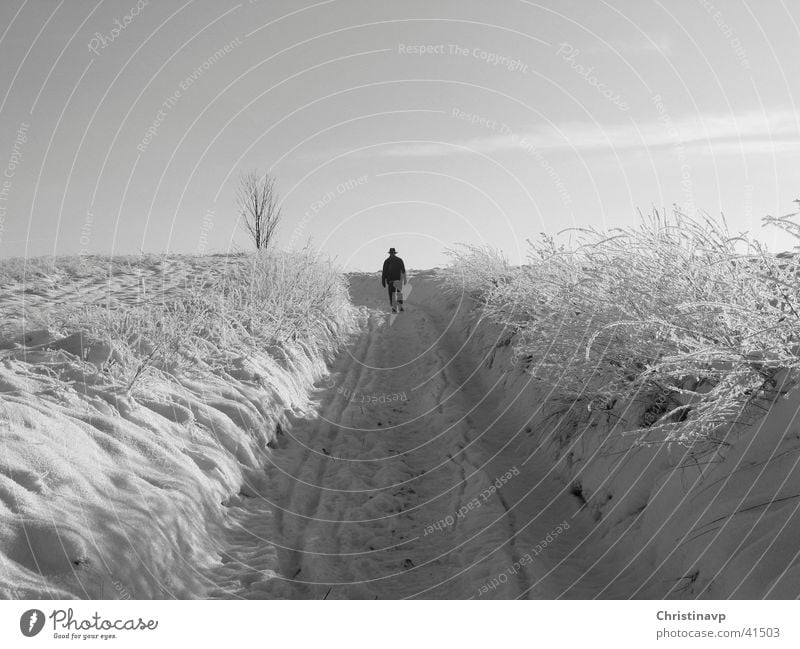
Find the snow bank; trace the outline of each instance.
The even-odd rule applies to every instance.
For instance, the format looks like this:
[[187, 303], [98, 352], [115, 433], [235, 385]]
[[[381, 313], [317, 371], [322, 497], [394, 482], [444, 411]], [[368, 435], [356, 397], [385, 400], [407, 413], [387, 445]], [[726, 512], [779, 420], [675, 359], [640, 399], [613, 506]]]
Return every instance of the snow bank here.
[[[795, 598], [800, 596], [800, 556], [796, 541], [800, 530], [800, 434], [795, 420], [800, 403], [797, 392], [763, 405], [768, 411], [755, 423], [727, 426], [715, 444], [691, 449], [678, 444], [639, 445], [624, 432], [645, 415], [649, 403], [632, 399], [609, 410], [589, 410], [585, 403], [564, 397], [555, 389], [533, 378], [519, 363], [511, 347], [512, 331], [485, 319], [474, 301], [450, 296], [450, 307], [459, 312], [453, 320], [467, 346], [467, 355], [480, 361], [486, 385], [498, 383], [499, 411], [506, 411], [505, 423], [521, 441], [515, 448], [521, 463], [530, 461], [541, 473], [536, 479], [557, 478], [580, 509], [585, 537], [571, 549], [584, 566], [566, 596], [628, 598]], [[581, 581], [590, 586], [581, 591]]]
[[[344, 291], [317, 310], [295, 315], [317, 323], [313, 339], [297, 335], [262, 345], [226, 347], [221, 340], [209, 340], [216, 357], [150, 367], [154, 357], [132, 355], [130, 341], [102, 335], [96, 327], [30, 327], [32, 321], [58, 322], [57, 310], [72, 300], [113, 302], [118, 312], [148, 276], [148, 292], [158, 288], [174, 307], [182, 285], [217, 272], [220, 257], [173, 259], [166, 274], [165, 263], [115, 265], [112, 273], [87, 271], [81, 264], [62, 265], [55, 281], [6, 276], [0, 300], [7, 316], [0, 331], [0, 598], [171, 598], [202, 597], [210, 586], [207, 572], [220, 562], [221, 536], [228, 523], [227, 508], [259, 488], [266, 463], [289, 413], [307, 409], [309, 387], [326, 372], [326, 361], [353, 328], [353, 315]], [[292, 297], [283, 296], [284, 315], [292, 309]], [[119, 380], [135, 374], [133, 384]]]

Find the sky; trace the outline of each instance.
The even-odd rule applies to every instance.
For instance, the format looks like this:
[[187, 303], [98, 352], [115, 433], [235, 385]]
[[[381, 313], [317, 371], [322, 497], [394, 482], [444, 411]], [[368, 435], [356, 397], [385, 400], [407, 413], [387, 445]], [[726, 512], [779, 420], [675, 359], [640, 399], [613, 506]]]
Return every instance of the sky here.
[[275, 177], [283, 214], [275, 245], [289, 250], [312, 244], [348, 270], [379, 270], [388, 246], [396, 247], [410, 269], [447, 264], [446, 250], [462, 244], [498, 247], [515, 264], [525, 260], [529, 239], [574, 228], [608, 229], [635, 226], [642, 213], [676, 207], [692, 215], [724, 216], [731, 233], [750, 232], [776, 250], [796, 245], [784, 234], [762, 227], [762, 216], [797, 212], [800, 195], [800, 2], [725, 0], [544, 0], [370, 0], [274, 1], [176, 0], [3, 0], [0, 11], [0, 257], [79, 254], [222, 253], [251, 246], [241, 224], [235, 193], [241, 172], [254, 169]]

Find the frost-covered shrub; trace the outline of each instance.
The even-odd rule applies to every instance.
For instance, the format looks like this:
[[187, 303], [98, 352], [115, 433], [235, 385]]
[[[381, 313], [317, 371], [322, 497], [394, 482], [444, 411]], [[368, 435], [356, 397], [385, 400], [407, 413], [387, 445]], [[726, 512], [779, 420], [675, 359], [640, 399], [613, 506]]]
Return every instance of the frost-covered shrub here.
[[[511, 329], [516, 360], [531, 374], [555, 387], [562, 396], [586, 403], [589, 409], [611, 409], [616, 403], [644, 400], [646, 415], [630, 426], [640, 441], [694, 442], [715, 440], [719, 426], [751, 417], [761, 402], [792, 381], [800, 367], [800, 287], [798, 261], [795, 255], [773, 255], [751, 239], [730, 236], [725, 227], [710, 220], [696, 220], [677, 212], [668, 218], [657, 213], [643, 220], [639, 227], [605, 233], [593, 230], [572, 231], [572, 245], [560, 247], [551, 236], [530, 243], [529, 263], [521, 267], [496, 269], [498, 256], [487, 249], [457, 258], [443, 277], [453, 290], [459, 290], [459, 276], [487, 261], [482, 276], [503, 277], [499, 282], [481, 281], [479, 299], [485, 315]], [[783, 220], [777, 224], [797, 235], [800, 229]]]

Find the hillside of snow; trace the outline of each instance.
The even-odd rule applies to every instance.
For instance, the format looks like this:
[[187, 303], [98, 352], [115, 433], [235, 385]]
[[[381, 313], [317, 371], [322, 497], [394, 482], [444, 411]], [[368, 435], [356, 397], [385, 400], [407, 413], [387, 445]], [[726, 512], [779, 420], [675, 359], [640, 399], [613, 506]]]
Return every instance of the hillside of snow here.
[[[634, 444], [625, 422], [641, 420], [653, 405], [637, 398], [605, 409], [589, 408], [535, 378], [513, 347], [519, 335], [489, 316], [471, 294], [474, 280], [448, 291], [440, 271], [411, 271], [404, 312], [392, 315], [378, 274], [340, 276], [303, 261], [212, 257], [170, 259], [61, 261], [55, 267], [3, 268], [0, 335], [0, 597], [9, 598], [563, 598], [660, 598], [797, 597], [800, 593], [798, 430], [796, 393], [777, 393], [761, 418], [729, 427], [722, 442], [701, 454], [684, 444]], [[319, 295], [308, 288], [310, 275], [326, 285]]]
[[[306, 280], [293, 264], [317, 272], [307, 258], [263, 263], [249, 258], [210, 257], [61, 260], [55, 266], [30, 264], [25, 271], [5, 261], [1, 302], [3, 317], [0, 341], [0, 598], [179, 598], [204, 596], [210, 584], [206, 572], [220, 563], [223, 536], [230, 524], [229, 509], [251, 494], [264, 479], [264, 458], [277, 443], [288, 413], [308, 409], [307, 389], [326, 372], [326, 361], [355, 324], [344, 289], [331, 292], [323, 308], [294, 315], [260, 287], [251, 287], [255, 304], [249, 314], [250, 299], [235, 294], [216, 304], [195, 290], [196, 285], [222, 287], [215, 279], [230, 271], [242, 292], [265, 268], [276, 277], [281, 270]], [[286, 324], [300, 317], [314, 326], [286, 337], [270, 320], [278, 314]], [[220, 329], [220, 320], [239, 318], [229, 330]], [[264, 327], [244, 318], [257, 318], [263, 311]], [[314, 278], [324, 285], [326, 270]], [[297, 308], [305, 303], [289, 296]]]
[[487, 377], [497, 384], [499, 409], [506, 413], [505, 438], [526, 465], [537, 464], [537, 481], [557, 480], [557, 495], [569, 494], [579, 536], [562, 538], [554, 552], [543, 555], [548, 569], [534, 577], [528, 593], [548, 597], [679, 599], [773, 598], [794, 599], [800, 595], [800, 439], [797, 415], [800, 410], [800, 397], [796, 391], [765, 405], [766, 413], [757, 423], [726, 426], [722, 443], [711, 452], [675, 444], [638, 445], [624, 432], [630, 421], [646, 415], [647, 403], [631, 401], [608, 411], [588, 411], [584, 404], [567, 401], [522, 370], [507, 342], [508, 331], [479, 318], [474, 312], [473, 342]]

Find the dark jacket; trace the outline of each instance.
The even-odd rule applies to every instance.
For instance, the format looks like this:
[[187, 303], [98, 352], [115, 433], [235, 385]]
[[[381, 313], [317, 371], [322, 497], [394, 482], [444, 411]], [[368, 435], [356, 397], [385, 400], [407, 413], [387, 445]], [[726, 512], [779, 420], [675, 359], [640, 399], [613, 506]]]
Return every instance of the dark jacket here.
[[390, 255], [385, 261], [383, 265], [382, 280], [382, 285], [385, 287], [388, 281], [389, 282], [402, 279], [402, 275], [406, 272], [403, 260], [399, 257], [395, 255]]

